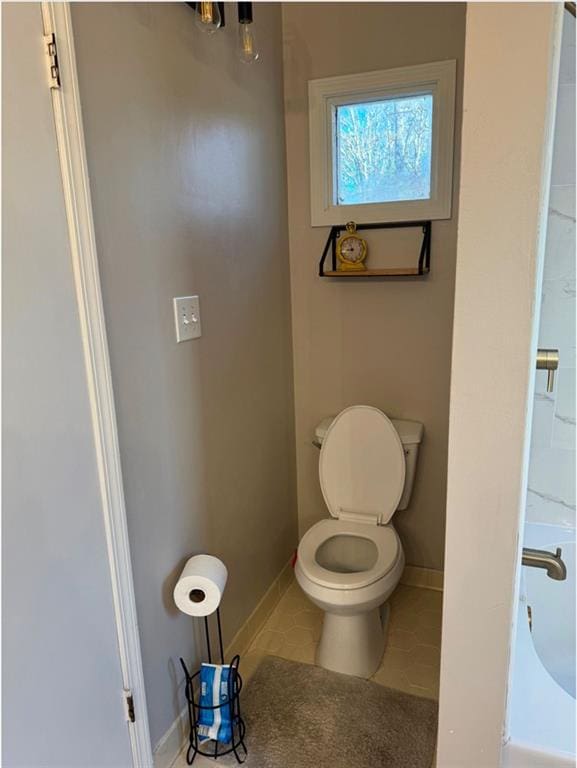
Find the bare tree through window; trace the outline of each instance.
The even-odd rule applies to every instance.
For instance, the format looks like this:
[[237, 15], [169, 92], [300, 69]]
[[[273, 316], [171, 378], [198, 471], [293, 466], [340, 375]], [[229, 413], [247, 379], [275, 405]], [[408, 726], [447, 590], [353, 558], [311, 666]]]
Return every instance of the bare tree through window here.
[[393, 98], [382, 101], [339, 106], [336, 111], [336, 202], [343, 205], [425, 199], [430, 198], [433, 95], [426, 94], [417, 96]]

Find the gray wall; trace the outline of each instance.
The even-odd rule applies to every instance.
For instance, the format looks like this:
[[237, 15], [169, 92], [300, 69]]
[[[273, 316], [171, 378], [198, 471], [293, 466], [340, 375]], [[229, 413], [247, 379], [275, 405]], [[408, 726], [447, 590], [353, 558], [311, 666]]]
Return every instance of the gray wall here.
[[[288, 189], [294, 364], [299, 525], [301, 535], [316, 521], [327, 514], [318, 483], [318, 450], [311, 445], [315, 425], [326, 416], [356, 402], [376, 405], [392, 416], [424, 422], [425, 439], [421, 449], [415, 487], [410, 507], [394, 517], [410, 564], [439, 569], [443, 567], [446, 495], [449, 388], [456, 252], [458, 179], [466, 3], [342, 3], [331, 5], [312, 3], [283, 3], [285, 100], [288, 167]], [[311, 79], [426, 63], [457, 58], [457, 96], [452, 219], [433, 222], [431, 275], [421, 281], [408, 279], [332, 282], [318, 278], [316, 266], [327, 236], [327, 228], [311, 228], [310, 218], [307, 80]], [[391, 240], [381, 233], [370, 233], [374, 251], [386, 249]]]
[[122, 686], [91, 419], [49, 89], [47, 84], [39, 3], [3, 3], [2, 10], [3, 75], [2, 150], [3, 349], [2, 558], [2, 640], [3, 768], [106, 766], [116, 768], [132, 764], [121, 691]]
[[[102, 282], [112, 364], [139, 621], [153, 745], [164, 734], [183, 704], [177, 656], [194, 657], [193, 622], [176, 611], [170, 594], [183, 563], [190, 554], [205, 551], [223, 558], [230, 571], [223, 609], [225, 635], [229, 640], [287, 561], [297, 543], [294, 452], [280, 5], [258, 3], [254, 14], [262, 52], [258, 64], [246, 67], [235, 58], [236, 6], [227, 6], [227, 26], [212, 37], [194, 29], [192, 11], [184, 4], [74, 3], [73, 17]], [[171, 297], [200, 294], [203, 334], [200, 340], [176, 345]]]

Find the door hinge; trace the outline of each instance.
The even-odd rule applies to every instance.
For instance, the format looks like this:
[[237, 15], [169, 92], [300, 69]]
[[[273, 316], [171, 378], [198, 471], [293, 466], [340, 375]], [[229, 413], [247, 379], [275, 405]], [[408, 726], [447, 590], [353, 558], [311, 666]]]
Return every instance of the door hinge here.
[[134, 700], [133, 695], [131, 691], [125, 690], [124, 693], [126, 705], [127, 719], [129, 722], [134, 723], [135, 721], [135, 715]]
[[49, 77], [49, 84], [50, 88], [59, 89], [61, 86], [60, 74], [55, 33], [50, 33], [44, 36], [46, 47], [46, 51], [49, 61], [48, 67]]

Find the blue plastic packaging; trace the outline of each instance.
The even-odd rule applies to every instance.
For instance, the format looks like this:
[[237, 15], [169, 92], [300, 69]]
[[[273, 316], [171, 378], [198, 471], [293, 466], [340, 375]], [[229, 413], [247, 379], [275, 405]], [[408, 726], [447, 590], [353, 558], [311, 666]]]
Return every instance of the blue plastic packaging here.
[[[203, 740], [210, 739], [225, 743], [229, 743], [232, 739], [232, 728], [230, 707], [226, 704], [229, 700], [229, 682], [231, 670], [229, 665], [202, 664], [200, 674], [200, 708], [198, 724], [198, 734]], [[207, 709], [203, 707], [217, 707], [214, 709]]]

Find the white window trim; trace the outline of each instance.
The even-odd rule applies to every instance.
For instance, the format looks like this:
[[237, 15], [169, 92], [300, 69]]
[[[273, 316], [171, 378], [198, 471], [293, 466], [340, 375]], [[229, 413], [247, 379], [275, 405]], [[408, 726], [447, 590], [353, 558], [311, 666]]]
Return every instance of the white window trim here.
[[[313, 80], [309, 81], [309, 120], [311, 195], [311, 226], [322, 226], [342, 224], [350, 220], [360, 223], [413, 221], [435, 219], [447, 219], [451, 217], [456, 67], [455, 59], [421, 65]], [[433, 93], [431, 196], [428, 200], [401, 201], [355, 205], [338, 205], [334, 204], [333, 157], [333, 128], [335, 108], [341, 105], [419, 93]]]

